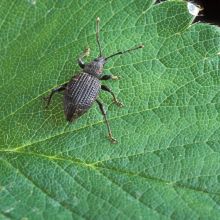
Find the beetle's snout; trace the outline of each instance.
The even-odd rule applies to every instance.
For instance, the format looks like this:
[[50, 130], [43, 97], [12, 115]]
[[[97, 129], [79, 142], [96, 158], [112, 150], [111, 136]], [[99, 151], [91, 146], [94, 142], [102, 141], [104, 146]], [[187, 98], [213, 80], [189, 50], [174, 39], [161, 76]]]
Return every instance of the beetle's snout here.
[[99, 57], [95, 59], [94, 60], [94, 61], [100, 64], [104, 65], [106, 62], [107, 61], [105, 57]]

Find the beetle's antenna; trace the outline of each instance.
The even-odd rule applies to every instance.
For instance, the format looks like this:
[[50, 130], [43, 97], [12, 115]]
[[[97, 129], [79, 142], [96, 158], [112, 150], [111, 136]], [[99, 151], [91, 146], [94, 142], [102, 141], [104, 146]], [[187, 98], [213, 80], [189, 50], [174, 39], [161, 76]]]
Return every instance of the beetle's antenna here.
[[105, 58], [105, 60], [107, 60], [112, 57], [118, 55], [122, 55], [123, 54], [137, 49], [144, 48], [144, 45], [141, 45], [134, 48], [131, 48], [127, 50], [123, 51], [120, 51], [116, 53], [109, 56], [110, 57]]
[[100, 33], [99, 26], [100, 19], [101, 18], [97, 17], [96, 22], [96, 39], [99, 49], [99, 57], [103, 56], [102, 55], [101, 47], [99, 39], [99, 31]]

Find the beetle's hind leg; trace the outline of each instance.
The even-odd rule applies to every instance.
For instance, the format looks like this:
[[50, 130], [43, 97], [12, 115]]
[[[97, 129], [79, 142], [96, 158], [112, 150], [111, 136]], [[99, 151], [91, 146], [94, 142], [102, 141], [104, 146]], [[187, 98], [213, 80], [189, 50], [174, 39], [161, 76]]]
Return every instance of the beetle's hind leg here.
[[101, 112], [103, 116], [108, 130], [108, 134], [111, 142], [113, 143], [117, 143], [117, 140], [113, 138], [109, 123], [106, 115], [106, 111], [105, 111], [103, 103], [101, 102], [97, 99], [96, 101], [99, 106]]
[[111, 94], [113, 98], [113, 102], [120, 107], [123, 107], [124, 106], [123, 103], [118, 100], [113, 92], [110, 88], [105, 85], [101, 85], [101, 89], [105, 91], [110, 93]]
[[50, 94], [50, 95], [44, 98], [47, 103], [46, 104], [46, 109], [48, 107], [51, 101], [52, 96], [56, 93], [58, 93], [65, 90], [65, 89], [67, 85], [67, 83], [64, 84], [57, 88], [52, 89], [51, 93]]

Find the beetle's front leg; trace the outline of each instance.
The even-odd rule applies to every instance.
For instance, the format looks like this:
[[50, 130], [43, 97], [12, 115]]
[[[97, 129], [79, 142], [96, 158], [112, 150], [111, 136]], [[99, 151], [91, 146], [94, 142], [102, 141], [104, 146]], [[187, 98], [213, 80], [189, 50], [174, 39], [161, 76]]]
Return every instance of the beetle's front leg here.
[[105, 85], [101, 85], [101, 89], [110, 93], [111, 94], [113, 98], [113, 102], [120, 107], [123, 107], [124, 106], [123, 103], [118, 100], [117, 99], [115, 95], [111, 89]]
[[118, 80], [119, 78], [119, 77], [112, 75], [104, 75], [99, 79], [102, 80], [111, 80], [109, 79], [114, 80]]
[[85, 66], [85, 64], [82, 59], [83, 58], [87, 56], [89, 56], [90, 52], [90, 48], [86, 48], [79, 58], [78, 57], [78, 62], [79, 66], [83, 69]]
[[67, 83], [64, 84], [57, 88], [52, 89], [52, 90], [49, 96], [44, 98], [47, 102], [46, 107], [46, 109], [49, 105], [51, 101], [51, 99], [54, 94], [62, 91], [65, 90], [65, 89], [67, 85]]

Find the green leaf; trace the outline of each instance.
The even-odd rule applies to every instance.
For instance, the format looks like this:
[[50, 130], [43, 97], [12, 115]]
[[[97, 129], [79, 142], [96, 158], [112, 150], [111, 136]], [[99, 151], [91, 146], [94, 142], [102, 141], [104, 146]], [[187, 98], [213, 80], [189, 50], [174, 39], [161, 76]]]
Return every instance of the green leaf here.
[[[28, 0], [20, 1], [0, 0], [0, 57], [0, 92], [0, 219], [169, 219], [220, 219], [220, 84], [219, 69], [220, 33], [219, 28], [206, 24], [192, 24], [194, 17], [189, 13], [186, 2], [172, 1], [154, 5], [154, 0], [76, 1], [71, 0], [53, 1]], [[76, 59], [86, 46], [91, 48], [91, 59], [97, 56], [98, 50], [95, 39], [95, 20], [98, 15], [101, 19], [101, 43], [105, 54], [109, 55], [116, 51], [126, 49], [143, 43], [145, 48], [111, 60], [106, 66], [105, 73], [120, 76], [120, 81], [103, 82], [111, 87], [119, 99], [124, 101], [125, 107], [121, 109], [113, 104], [108, 94], [101, 94], [101, 98], [106, 106], [113, 134], [119, 143], [114, 145], [107, 140], [107, 130], [98, 108], [95, 104], [88, 112], [72, 124], [66, 122], [63, 112], [62, 96], [55, 96], [49, 109], [45, 109], [43, 98], [48, 95], [51, 89], [69, 80], [72, 75], [80, 71]]]

